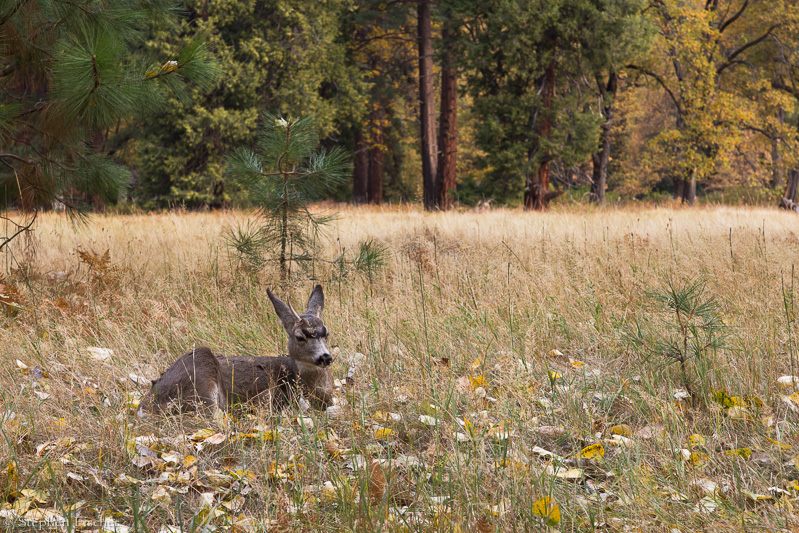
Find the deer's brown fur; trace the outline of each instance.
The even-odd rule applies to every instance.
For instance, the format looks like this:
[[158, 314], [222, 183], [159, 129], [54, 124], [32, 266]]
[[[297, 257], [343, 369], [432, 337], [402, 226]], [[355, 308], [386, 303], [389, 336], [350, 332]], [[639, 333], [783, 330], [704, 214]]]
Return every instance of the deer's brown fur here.
[[321, 318], [324, 302], [322, 287], [318, 284], [310, 296], [306, 313], [299, 316], [290, 305], [283, 302], [267, 289], [267, 293], [288, 335], [289, 357], [256, 357], [215, 355], [206, 347], [197, 348], [183, 355], [164, 372], [161, 377], [153, 382], [151, 389], [140, 403], [139, 414], [146, 411], [161, 412], [176, 409], [183, 411], [202, 407], [225, 410], [235, 403], [258, 403], [270, 402], [273, 407], [280, 407], [294, 400], [299, 385], [313, 406], [324, 409], [332, 405], [333, 379], [328, 366], [333, 362], [326, 345], [328, 332]]

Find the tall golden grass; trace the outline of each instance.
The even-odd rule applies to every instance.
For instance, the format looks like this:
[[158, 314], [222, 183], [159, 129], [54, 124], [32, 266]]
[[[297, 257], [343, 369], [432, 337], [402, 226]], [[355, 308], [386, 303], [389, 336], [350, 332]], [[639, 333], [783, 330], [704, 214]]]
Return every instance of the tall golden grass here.
[[[213, 486], [204, 472], [223, 469], [225, 458], [236, 457], [254, 476], [238, 508], [222, 506], [233, 490], [215, 498], [219, 516], [211, 523], [230, 529], [241, 514], [277, 530], [528, 531], [545, 527], [536, 503], [546, 496], [559, 506], [561, 530], [724, 531], [796, 527], [793, 457], [799, 452], [797, 417], [775, 383], [778, 376], [795, 373], [794, 265], [799, 257], [798, 218], [776, 210], [736, 208], [693, 209], [559, 210], [543, 214], [507, 210], [427, 214], [413, 208], [344, 208], [320, 240], [317, 262], [294, 267], [291, 282], [279, 285], [276, 264], [255, 273], [243, 267], [224, 239], [230, 228], [250, 218], [241, 212], [94, 215], [83, 228], [54, 213], [42, 216], [31, 239], [16, 241], [5, 257], [5, 292], [25, 308], [3, 317], [1, 382], [4, 417], [0, 483], [6, 510], [22, 497], [21, 488], [43, 489], [50, 500], [32, 506], [57, 508], [85, 499], [81, 517], [96, 519], [113, 510], [119, 523], [157, 531], [162, 523], [187, 526], [204, 518], [200, 493]], [[339, 355], [332, 368], [338, 380], [356, 365], [353, 385], [339, 389], [336, 416], [312, 411], [313, 431], [297, 423], [294, 414], [244, 413], [227, 422], [195, 416], [138, 419], [126, 405], [130, 391], [148, 389], [131, 381], [129, 374], [154, 377], [187, 349], [202, 345], [230, 355], [283, 355], [284, 335], [264, 293], [268, 285], [300, 307], [317, 281], [326, 288], [325, 318]], [[740, 399], [746, 414], [739, 419], [713, 400], [678, 402], [674, 396], [684, 379], [666, 356], [627, 342], [639, 323], [669, 314], [646, 295], [669, 285], [702, 279], [721, 305], [726, 346], [711, 353], [701, 372], [689, 361], [689, 378]], [[160, 473], [132, 465], [129, 441], [137, 436], [173, 437], [203, 427], [217, 428], [229, 439], [200, 451], [175, 441], [176, 451], [197, 456], [200, 467], [187, 493], [153, 499]], [[385, 247], [386, 264], [366, 274], [334, 263], [339, 256], [350, 258], [368, 240]], [[282, 440], [251, 445], [231, 437], [259, 423], [282, 430]], [[576, 457], [581, 448], [603, 441], [606, 455], [600, 462]], [[540, 448], [567, 459], [576, 479], [557, 477], [559, 461], [540, 456]], [[37, 444], [73, 436], [72, 448], [37, 454]], [[94, 468], [102, 482], [67, 478], [68, 472]], [[87, 346], [114, 350], [108, 361], [91, 359]], [[301, 463], [289, 479], [276, 479], [273, 468]], [[115, 482], [121, 472], [146, 482], [138, 486]], [[612, 426], [632, 440], [610, 443]], [[29, 374], [35, 365], [47, 376], [34, 381]], [[704, 437], [704, 445], [687, 444], [693, 433]], [[748, 460], [726, 451], [750, 449]], [[783, 496], [757, 500], [745, 493]]]

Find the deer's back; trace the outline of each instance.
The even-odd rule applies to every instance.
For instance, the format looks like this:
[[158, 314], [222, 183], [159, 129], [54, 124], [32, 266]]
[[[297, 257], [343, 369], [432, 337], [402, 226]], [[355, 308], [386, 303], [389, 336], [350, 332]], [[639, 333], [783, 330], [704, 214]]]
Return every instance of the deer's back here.
[[228, 403], [257, 402], [269, 401], [269, 397], [279, 404], [285, 403], [293, 397], [299, 377], [299, 370], [297, 364], [293, 359], [286, 357], [263, 357], [229, 356], [218, 355], [217, 359], [220, 367], [221, 380], [223, 389], [227, 395]]

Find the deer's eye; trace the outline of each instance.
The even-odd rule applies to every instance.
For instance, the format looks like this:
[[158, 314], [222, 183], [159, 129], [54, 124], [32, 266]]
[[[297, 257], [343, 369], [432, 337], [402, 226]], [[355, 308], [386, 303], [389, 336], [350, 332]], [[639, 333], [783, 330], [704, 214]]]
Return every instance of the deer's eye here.
[[296, 336], [296, 340], [301, 343], [304, 343], [306, 341], [305, 337], [301, 336]]

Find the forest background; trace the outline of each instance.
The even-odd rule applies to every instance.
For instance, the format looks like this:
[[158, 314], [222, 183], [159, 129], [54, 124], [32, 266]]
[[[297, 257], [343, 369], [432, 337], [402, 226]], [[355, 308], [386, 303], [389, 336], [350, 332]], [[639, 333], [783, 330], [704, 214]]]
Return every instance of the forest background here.
[[312, 117], [323, 147], [342, 147], [352, 155], [352, 177], [326, 193], [331, 200], [373, 204], [421, 201], [428, 210], [489, 203], [545, 210], [551, 202], [663, 201], [795, 205], [799, 175], [799, 6], [788, 0], [681, 0], [415, 1], [331, 0], [312, 2], [241, 0], [214, 1], [186, 0], [179, 9], [160, 1], [120, 2], [3, 1], [0, 10], [0, 173], [6, 205], [28, 208], [67, 206], [159, 208], [181, 206], [195, 208], [247, 205], [247, 195], [226, 170], [226, 157], [238, 147], [254, 145], [264, 111], [289, 118]]

